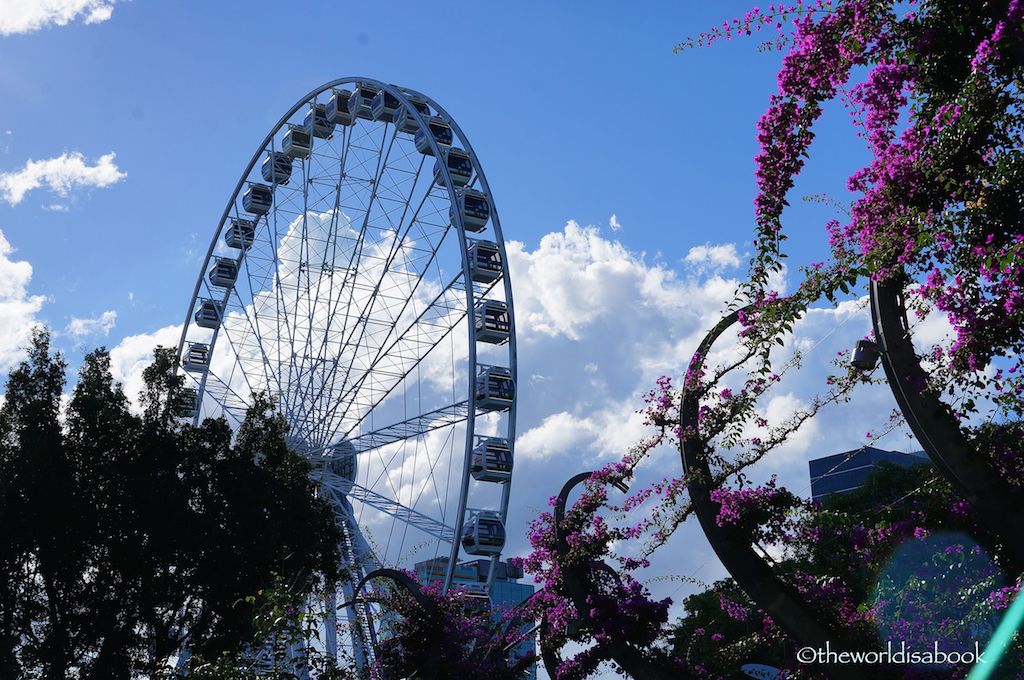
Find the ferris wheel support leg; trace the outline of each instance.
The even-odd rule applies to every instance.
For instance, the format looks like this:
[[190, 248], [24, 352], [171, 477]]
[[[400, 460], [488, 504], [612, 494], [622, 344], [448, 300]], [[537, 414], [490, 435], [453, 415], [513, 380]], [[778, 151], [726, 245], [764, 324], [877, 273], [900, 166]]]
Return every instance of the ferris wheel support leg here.
[[[353, 530], [351, 534], [352, 544], [353, 562], [356, 566], [356, 570], [353, 575], [360, 579], [368, 571], [367, 566], [375, 569], [379, 567], [367, 542], [357, 526], [352, 523]], [[369, 605], [365, 603], [364, 611], [371, 648], [375, 649], [378, 643], [377, 632], [370, 619], [371, 613]]]
[[305, 640], [290, 644], [288, 651], [288, 656], [290, 664], [294, 672], [294, 677], [298, 680], [310, 680], [308, 650]]
[[324, 628], [325, 652], [328, 662], [332, 666], [336, 666], [337, 662], [337, 583], [333, 582], [328, 584], [326, 600], [326, 610]]
[[[362, 621], [354, 607], [345, 607], [345, 616], [349, 627], [353, 657], [356, 666], [361, 669], [369, 667], [370, 656], [367, 649], [367, 635]], [[342, 591], [343, 599], [347, 602], [354, 602], [355, 596], [354, 584], [347, 579], [342, 583]]]
[[[345, 496], [332, 496], [335, 513], [341, 527], [343, 535], [340, 549], [342, 561], [341, 570], [345, 575], [342, 580], [343, 602], [354, 602], [358, 596], [355, 588], [367, 571], [367, 567], [376, 568], [377, 562], [368, 543], [359, 529], [350, 503]], [[351, 631], [352, 649], [356, 664], [361, 668], [369, 668], [373, 658], [373, 651], [377, 644], [377, 635], [372, 619], [372, 613], [368, 604], [364, 604], [362, 614], [354, 606], [346, 608], [346, 615]]]
[[178, 658], [175, 665], [175, 672], [184, 677], [188, 677], [188, 663], [192, 657], [191, 648], [187, 646], [183, 646], [179, 652]]

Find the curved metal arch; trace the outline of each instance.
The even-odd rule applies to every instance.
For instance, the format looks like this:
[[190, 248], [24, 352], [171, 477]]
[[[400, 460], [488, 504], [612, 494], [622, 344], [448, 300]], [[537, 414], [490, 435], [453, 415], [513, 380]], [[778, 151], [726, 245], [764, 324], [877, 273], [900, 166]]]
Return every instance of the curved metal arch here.
[[[751, 310], [749, 306], [732, 312], [719, 321], [702, 340], [690, 362], [680, 405], [680, 426], [682, 430], [680, 449], [682, 464], [691, 505], [714, 552], [736, 582], [758, 607], [768, 612], [799, 645], [823, 649], [827, 643], [838, 650], [856, 648], [846, 638], [844, 631], [829, 622], [821, 621], [805, 599], [797, 590], [780, 579], [762, 557], [755, 552], [749, 542], [731, 526], [718, 526], [719, 504], [710, 499], [712, 473], [710, 469], [707, 443], [699, 436], [698, 419], [700, 396], [694, 388], [693, 376], [698, 374], [706, 356], [716, 340], [739, 319], [739, 313]], [[841, 680], [856, 680], [863, 676], [851, 667], [836, 665], [824, 669], [829, 676]]]
[[[339, 609], [354, 607], [361, 602], [366, 602], [359, 594], [370, 580], [378, 578], [384, 578], [390, 580], [398, 587], [406, 591], [414, 600], [420, 608], [429, 613], [433, 606], [430, 600], [423, 593], [417, 582], [402, 571], [388, 568], [380, 568], [366, 574], [359, 582], [354, 591], [355, 595], [352, 601], [340, 605]], [[434, 680], [439, 675], [441, 656], [441, 641], [437, 640], [438, 644], [428, 645], [430, 652], [421, 676], [425, 680]]]
[[550, 678], [557, 678], [557, 669], [563, 662], [558, 650], [549, 645], [544, 644], [549, 637], [551, 624], [545, 611], [542, 615], [539, 630], [540, 643], [539, 645], [541, 660]]
[[[561, 528], [568, 496], [575, 487], [589, 479], [593, 475], [593, 471], [577, 473], [565, 483], [556, 498], [553, 514], [553, 523], [556, 542], [556, 552], [568, 597], [581, 617], [587, 618], [588, 606], [586, 602], [589, 573], [597, 571], [609, 573], [618, 581], [620, 576], [612, 567], [600, 560], [591, 561], [588, 568], [563, 565], [562, 560], [569, 547]], [[605, 643], [612, 660], [636, 680], [686, 680], [694, 676], [683, 669], [662, 667], [644, 658], [634, 646], [614, 638]], [[545, 614], [541, 621], [541, 657], [547, 671], [552, 678], [556, 677], [555, 670], [562, 661], [557, 650], [542, 643], [549, 630], [550, 624]], [[613, 485], [622, 490], [627, 490], [622, 482]]]
[[951, 409], [927, 388], [928, 374], [921, 364], [912, 342], [903, 296], [906, 281], [901, 277], [893, 277], [883, 281], [870, 281], [870, 302], [873, 328], [889, 386], [909, 427], [939, 471], [977, 512], [980, 519], [993, 535], [998, 537], [1003, 548], [1018, 570], [1024, 565], [1024, 523], [1010, 520], [1007, 514], [1024, 507], [1024, 493], [1013, 487], [971, 447]]

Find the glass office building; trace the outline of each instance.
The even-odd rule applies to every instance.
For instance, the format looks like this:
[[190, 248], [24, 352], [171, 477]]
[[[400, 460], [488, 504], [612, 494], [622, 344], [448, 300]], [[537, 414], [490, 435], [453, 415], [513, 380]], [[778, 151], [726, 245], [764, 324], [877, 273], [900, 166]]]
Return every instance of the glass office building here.
[[[533, 595], [535, 588], [533, 584], [519, 582], [524, 576], [523, 570], [504, 561], [499, 561], [496, 568], [495, 580], [490, 592], [491, 610], [495, 618]], [[458, 564], [454, 574], [453, 583], [455, 587], [461, 586], [471, 590], [476, 590], [482, 587], [486, 582], [490, 565], [490, 559], [479, 559]], [[414, 569], [417, 580], [422, 584], [428, 583], [443, 579], [448, 562], [447, 558], [439, 557], [414, 564]], [[514, 655], [520, 657], [530, 653], [536, 654], [536, 645], [534, 636], [527, 636], [514, 650]], [[525, 677], [536, 680], [537, 676], [536, 663]], [[533, 622], [528, 622], [521, 628], [524, 634], [533, 627]]]
[[906, 453], [882, 450], [870, 446], [857, 449], [816, 459], [809, 461], [812, 500], [816, 502], [833, 493], [847, 493], [860, 487], [875, 466], [884, 461], [904, 467], [930, 463], [924, 451]]

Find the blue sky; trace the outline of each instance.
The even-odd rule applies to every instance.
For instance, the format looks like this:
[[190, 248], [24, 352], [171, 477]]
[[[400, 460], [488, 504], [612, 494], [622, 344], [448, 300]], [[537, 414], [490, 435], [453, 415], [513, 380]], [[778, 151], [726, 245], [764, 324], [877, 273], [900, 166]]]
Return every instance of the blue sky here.
[[[440, 101], [468, 134], [489, 178], [509, 246], [520, 343], [519, 435], [508, 555], [525, 552], [525, 525], [569, 475], [617, 457], [645, 432], [635, 411], [658, 375], [678, 373], [741, 279], [751, 236], [756, 121], [774, 90], [779, 54], [758, 52], [756, 37], [673, 56], [672, 45], [750, 7], [743, 2], [419, 3], [129, 1], [108, 5], [102, 0], [75, 0], [100, 14], [26, 32], [11, 28], [15, 12], [30, 12], [38, 3], [0, 0], [0, 64], [0, 232], [14, 251], [0, 252], [0, 319], [9, 342], [0, 342], [0, 365], [13, 359], [11, 343], [30, 322], [43, 321], [57, 332], [56, 343], [73, 354], [100, 343], [116, 348], [115, 368], [131, 392], [152, 345], [174, 338], [215, 226], [244, 165], [281, 114], [307, 92], [338, 76], [363, 75], [415, 88]], [[822, 226], [835, 210], [799, 201], [800, 195], [829, 192], [846, 202], [845, 178], [867, 158], [840, 106], [831, 106], [787, 212], [791, 265], [821, 259], [826, 243]], [[892, 398], [876, 390], [813, 422], [757, 474], [776, 474], [796, 491], [808, 496], [806, 459], [854, 448], [887, 419]], [[817, 310], [797, 326], [791, 345], [818, 352], [764, 404], [764, 415], [777, 420], [801, 405], [821, 386], [830, 357], [869, 330], [864, 309]], [[656, 560], [648, 576], [661, 577], [654, 594], [678, 597], [694, 587], [666, 578], [683, 575], [709, 581], [723, 573], [696, 527], [689, 527]], [[60, 161], [99, 186], [77, 186], [62, 194], [42, 185], [15, 201], [2, 191], [29, 163], [80, 153]], [[679, 474], [678, 453], [655, 455], [644, 475]], [[918, 448], [893, 434], [881, 446]]]
[[[618, 3], [410, 3], [212, 3], [140, 0], [117, 4], [109, 21], [86, 25], [79, 21], [0, 39], [0, 132], [0, 172], [16, 171], [27, 161], [78, 150], [90, 163], [112, 151], [125, 180], [104, 190], [74, 193], [66, 200], [39, 189], [14, 208], [0, 203], [0, 229], [35, 270], [32, 291], [52, 297], [43, 316], [55, 326], [114, 308], [120, 333], [140, 332], [179, 320], [215, 222], [247, 158], [282, 111], [312, 87], [341, 75], [363, 74], [420, 89], [444, 103], [471, 137], [495, 191], [507, 235], [530, 245], [571, 218], [582, 224], [606, 224], [613, 213], [624, 228], [617, 237], [630, 248], [676, 262], [694, 245], [710, 241], [748, 242], [753, 192], [754, 124], [773, 88], [778, 54], [758, 54], [753, 38], [674, 56], [670, 50], [677, 41], [743, 9], [743, 3], [649, 3], [641, 10]], [[833, 167], [860, 150], [858, 145], [819, 142], [829, 172], [807, 174], [808, 192], [835, 189]], [[816, 230], [827, 210], [807, 210]], [[67, 205], [69, 212], [41, 210], [41, 206]], [[850, 129], [839, 115], [836, 130]]]

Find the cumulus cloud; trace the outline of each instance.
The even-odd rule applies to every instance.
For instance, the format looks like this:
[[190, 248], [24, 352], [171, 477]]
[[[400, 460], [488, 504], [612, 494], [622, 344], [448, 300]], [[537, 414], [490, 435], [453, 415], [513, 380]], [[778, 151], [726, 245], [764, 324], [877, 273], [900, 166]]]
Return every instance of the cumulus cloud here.
[[563, 230], [545, 235], [536, 249], [530, 252], [521, 242], [513, 241], [507, 244], [509, 264], [515, 287], [515, 299], [518, 333], [527, 340], [543, 335], [581, 340], [581, 331], [596, 324], [610, 323], [617, 326], [626, 317], [661, 317], [681, 315], [690, 320], [722, 306], [736, 285], [713, 276], [698, 283], [680, 280], [674, 272], [659, 264], [648, 264], [642, 254], [632, 252], [619, 242], [603, 238], [596, 227], [584, 227], [571, 220]]
[[45, 298], [41, 295], [29, 295], [28, 286], [32, 276], [32, 267], [29, 262], [10, 259], [14, 249], [0, 230], [0, 328], [5, 329], [0, 335], [0, 371], [7, 372], [24, 356], [23, 350], [29, 341], [31, 329], [36, 323], [36, 315], [42, 308]]
[[645, 430], [643, 419], [632, 400], [618, 403], [610, 403], [596, 412], [585, 415], [575, 415], [562, 411], [545, 417], [541, 423], [525, 431], [517, 438], [517, 450], [520, 454], [520, 459], [542, 461], [555, 457], [570, 456], [576, 461], [587, 460], [598, 462], [621, 454], [643, 437]]
[[700, 269], [725, 269], [738, 267], [740, 263], [735, 244], [730, 243], [717, 245], [705, 244], [700, 246], [692, 247], [684, 259], [685, 263], [695, 266]]
[[616, 214], [612, 214], [609, 220], [609, 225], [612, 231], [616, 232], [621, 230], [622, 226], [619, 221]]
[[73, 317], [65, 329], [66, 334], [74, 339], [79, 340], [90, 337], [99, 336], [107, 336], [116, 323], [117, 315], [117, 311], [109, 310], [93, 318], [83, 318]]
[[113, 11], [114, 0], [0, 0], [0, 35], [5, 36], [24, 33], [29, 33], [52, 26], [64, 26], [78, 19], [87, 24], [101, 23], [110, 19]]
[[95, 164], [89, 165], [83, 155], [77, 152], [63, 154], [57, 157], [38, 161], [30, 159], [21, 170], [10, 172], [0, 173], [0, 197], [12, 206], [19, 204], [28, 193], [45, 185], [59, 196], [67, 196], [73, 189], [85, 187], [102, 188], [116, 183], [128, 176], [114, 163], [115, 153], [109, 153], [100, 157]]
[[141, 392], [143, 387], [142, 372], [152, 361], [154, 348], [158, 346], [176, 347], [178, 342], [181, 330], [181, 325], [171, 325], [159, 329], [151, 333], [136, 334], [123, 338], [110, 352], [112, 376], [123, 384], [125, 393], [133, 402]]

